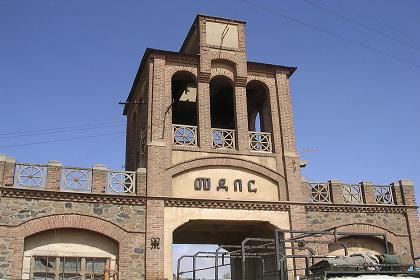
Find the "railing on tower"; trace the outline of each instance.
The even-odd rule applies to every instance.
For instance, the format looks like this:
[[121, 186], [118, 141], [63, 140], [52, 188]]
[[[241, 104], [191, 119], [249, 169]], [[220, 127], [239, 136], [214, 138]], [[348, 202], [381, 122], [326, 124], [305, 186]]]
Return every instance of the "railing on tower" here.
[[212, 147], [215, 148], [235, 149], [235, 130], [228, 129], [212, 128]]
[[249, 134], [250, 141], [249, 142], [250, 148], [252, 151], [267, 152], [272, 152], [272, 148], [271, 133], [263, 132], [258, 132], [250, 131]]
[[197, 146], [197, 126], [192, 126], [176, 124], [173, 124], [173, 140], [175, 145], [190, 146]]

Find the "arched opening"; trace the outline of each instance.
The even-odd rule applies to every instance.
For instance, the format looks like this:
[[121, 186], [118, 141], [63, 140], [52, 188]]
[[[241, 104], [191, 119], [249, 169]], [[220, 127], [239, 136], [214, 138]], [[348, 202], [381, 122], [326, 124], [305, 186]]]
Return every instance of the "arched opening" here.
[[210, 103], [211, 123], [211, 127], [213, 128], [230, 129], [235, 130], [235, 122], [234, 91], [232, 83], [228, 78], [221, 76], [215, 76], [210, 82]]
[[117, 278], [118, 270], [118, 243], [102, 235], [87, 230], [71, 229], [56, 229], [39, 233], [26, 238], [24, 244], [24, 254], [22, 274], [22, 279], [35, 279], [39, 280], [44, 279], [87, 279], [91, 280], [102, 279], [113, 277]]
[[[339, 239], [337, 244], [328, 244], [328, 250], [330, 255], [340, 256], [344, 255], [344, 251], [343, 246], [338, 243], [343, 243], [347, 247], [349, 255], [357, 253], [366, 252], [370, 252], [374, 254], [374, 255], [378, 255], [386, 253], [385, 245], [384, 240], [376, 237], [366, 236], [368, 237], [360, 236], [347, 236]], [[392, 244], [388, 242], [388, 247], [390, 252], [393, 252]]]
[[197, 126], [197, 86], [195, 80], [192, 75], [186, 72], [176, 72], [172, 77], [171, 90], [172, 88], [172, 123], [175, 124], [182, 125]]
[[[258, 279], [269, 276], [264, 272], [274, 271], [276, 263], [275, 258], [275, 252], [272, 245], [262, 246], [262, 244], [268, 244], [267, 240], [273, 238], [275, 228], [272, 224], [262, 221], [193, 220], [191, 220], [176, 229], [173, 233], [173, 273], [180, 278], [199, 279], [242, 279], [242, 264], [244, 263], [246, 279]], [[241, 244], [246, 238], [252, 238], [245, 244], [246, 252], [242, 256], [246, 256], [244, 261], [241, 256]]]
[[235, 116], [234, 93], [232, 82], [226, 76], [215, 76], [210, 82], [210, 109], [212, 133], [212, 147], [214, 148], [235, 149]]
[[248, 83], [246, 89], [248, 121], [248, 131], [265, 132], [272, 132], [271, 116], [271, 112], [269, 96], [268, 91], [263, 83], [255, 80]]
[[272, 127], [271, 108], [268, 89], [265, 84], [259, 81], [253, 80], [247, 84], [246, 91], [247, 105], [248, 127], [250, 142], [250, 149], [255, 151], [272, 152], [272, 141], [271, 139]]

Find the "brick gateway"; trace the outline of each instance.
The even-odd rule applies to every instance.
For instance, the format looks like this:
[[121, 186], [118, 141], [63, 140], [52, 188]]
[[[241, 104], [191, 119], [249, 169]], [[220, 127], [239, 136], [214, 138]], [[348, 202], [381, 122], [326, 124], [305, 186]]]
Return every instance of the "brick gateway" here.
[[[242, 21], [199, 15], [195, 19], [179, 52], [149, 49], [145, 52], [124, 109], [127, 120], [126, 171], [114, 171], [100, 165], [89, 168], [68, 167], [57, 161], [40, 164], [20, 163], [8, 156], [0, 156], [0, 279], [69, 279], [76, 276], [82, 279], [101, 279], [105, 276], [114, 279], [172, 279], [172, 244], [183, 243], [239, 244], [244, 237], [265, 238], [275, 230], [335, 230], [343, 232], [373, 232], [385, 235], [392, 251], [414, 255], [420, 253], [420, 230], [413, 184], [410, 180], [399, 180], [386, 185], [376, 185], [372, 182], [344, 183], [336, 180], [314, 183], [302, 180], [300, 158], [296, 148], [289, 80], [297, 68], [250, 61], [246, 60], [245, 25]], [[351, 250], [382, 252], [386, 249], [374, 237], [349, 235], [339, 239]], [[326, 245], [318, 249], [333, 254], [341, 254], [338, 248]], [[296, 261], [286, 263], [296, 275], [302, 274]]]

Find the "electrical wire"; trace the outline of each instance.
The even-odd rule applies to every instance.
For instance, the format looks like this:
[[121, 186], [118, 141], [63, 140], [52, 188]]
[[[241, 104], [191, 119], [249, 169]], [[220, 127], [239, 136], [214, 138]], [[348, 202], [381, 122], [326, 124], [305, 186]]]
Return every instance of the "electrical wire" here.
[[302, 0], [308, 4], [323, 10], [328, 13], [343, 19], [354, 24], [381, 35], [389, 39], [399, 43], [419, 52], [420, 50], [420, 49], [415, 46], [411, 45], [411, 44], [404, 41], [386, 33], [374, 28], [367, 25], [359, 22], [349, 17], [329, 9], [317, 3], [307, 0]]
[[1, 136], [1, 133], [0, 135], [0, 139], [18, 138], [22, 137], [26, 137], [42, 135], [55, 134], [72, 132], [77, 131], [93, 130], [94, 129], [112, 127], [124, 125], [124, 123], [119, 123], [121, 124], [114, 124], [98, 126], [93, 126], [80, 128], [66, 129], [61, 129], [57, 131], [50, 131], [35, 133], [20, 134]]
[[0, 136], [13, 135], [19, 134], [36, 133], [52, 131], [59, 130], [63, 130], [70, 129], [78, 127], [88, 127], [101, 125], [114, 124], [121, 123], [125, 123], [125, 121], [115, 121], [111, 122], [106, 122], [96, 123], [86, 124], [74, 125], [70, 126], [60, 127], [45, 129], [27, 130], [23, 131], [11, 132], [4, 133], [0, 133]]
[[405, 59], [375, 48], [347, 37], [338, 34], [319, 27], [303, 21], [287, 15], [281, 13], [277, 11], [246, 0], [238, 0], [250, 6], [255, 7], [259, 9], [273, 14], [281, 17], [290, 21], [297, 23], [333, 37], [352, 44], [369, 50], [383, 55], [398, 61], [415, 67], [420, 69], [420, 65]]
[[20, 144], [8, 145], [0, 146], [0, 149], [11, 148], [16, 147], [29, 146], [42, 144], [60, 142], [69, 141], [83, 139], [93, 138], [111, 135], [120, 134], [124, 134], [127, 132], [112, 132], [114, 133], [109, 133], [94, 135], [85, 136], [68, 138], [58, 139], [43, 141], [27, 143]]
[[77, 163], [83, 160], [87, 160], [88, 159], [94, 154], [101, 150], [105, 149], [106, 148], [124, 135], [121, 135], [123, 134], [119, 135], [118, 135], [112, 139], [108, 142], [94, 149], [93, 149], [86, 153], [73, 160], [73, 162]]

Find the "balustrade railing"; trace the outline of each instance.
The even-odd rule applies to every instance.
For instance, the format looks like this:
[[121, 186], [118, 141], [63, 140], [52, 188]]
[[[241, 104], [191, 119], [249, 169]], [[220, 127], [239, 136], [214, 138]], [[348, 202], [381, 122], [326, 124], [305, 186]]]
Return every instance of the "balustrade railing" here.
[[214, 148], [218, 148], [235, 149], [235, 130], [227, 129], [212, 128], [212, 147]]
[[311, 202], [320, 203], [327, 203], [331, 202], [330, 189], [330, 185], [327, 183], [309, 183], [309, 190], [310, 198]]
[[107, 193], [126, 194], [135, 194], [136, 192], [136, 174], [135, 172], [125, 171], [109, 171], [107, 174], [107, 180], [106, 191]]
[[385, 186], [375, 185], [373, 187], [375, 199], [377, 204], [383, 204], [390, 205], [394, 204], [393, 193], [392, 187], [390, 186]]
[[272, 152], [272, 148], [271, 133], [263, 132], [254, 132], [250, 131], [249, 134], [250, 139], [249, 143], [251, 151], [271, 152]]
[[343, 184], [342, 187], [342, 193], [344, 202], [349, 203], [355, 204], [359, 204], [363, 203], [363, 198], [361, 185], [353, 184]]
[[92, 188], [92, 170], [90, 169], [66, 167], [62, 169], [60, 189], [64, 191], [79, 192], [91, 192]]
[[14, 179], [13, 185], [16, 187], [19, 187], [35, 189], [45, 189], [46, 185], [47, 165], [26, 164], [20, 163], [22, 164], [15, 164]]
[[191, 126], [175, 124], [173, 126], [173, 140], [175, 145], [190, 146], [197, 146], [197, 126]]

